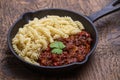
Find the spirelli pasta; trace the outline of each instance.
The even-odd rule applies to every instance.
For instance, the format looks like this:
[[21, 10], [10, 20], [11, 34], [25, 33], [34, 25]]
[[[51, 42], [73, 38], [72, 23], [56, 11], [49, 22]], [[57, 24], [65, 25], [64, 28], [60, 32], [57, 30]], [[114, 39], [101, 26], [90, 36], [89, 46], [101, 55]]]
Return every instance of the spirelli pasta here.
[[22, 27], [24, 28], [19, 28], [19, 31], [18, 32], [12, 40], [13, 47], [17, 54], [25, 60], [29, 62], [34, 64], [38, 64], [39, 65], [37, 62], [38, 56], [39, 58], [40, 51], [45, 50], [47, 48], [48, 44], [54, 42], [55, 39], [62, 38], [67, 38], [71, 35], [76, 34], [80, 32], [81, 32], [82, 29], [84, 29], [83, 24], [82, 26], [81, 22], [77, 21], [74, 21], [70, 18], [72, 17], [63, 17], [55, 16], [51, 15], [53, 16], [48, 16], [40, 19], [36, 18], [33, 18], [35, 19], [31, 21], [27, 24]]

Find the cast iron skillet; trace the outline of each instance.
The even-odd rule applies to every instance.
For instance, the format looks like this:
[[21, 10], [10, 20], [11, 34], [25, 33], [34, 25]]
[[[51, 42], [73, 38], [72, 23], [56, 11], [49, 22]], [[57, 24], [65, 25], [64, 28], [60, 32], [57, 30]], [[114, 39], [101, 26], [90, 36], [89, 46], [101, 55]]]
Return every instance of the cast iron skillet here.
[[[100, 11], [96, 13], [89, 16], [85, 16], [81, 14], [68, 10], [62, 9], [45, 9], [33, 12], [28, 12], [24, 14], [20, 18], [10, 29], [8, 33], [7, 39], [8, 45], [11, 51], [15, 56], [16, 57], [24, 64], [22, 65], [26, 65], [27, 67], [41, 72], [42, 71], [46, 72], [51, 71], [64, 71], [69, 70], [73, 68], [77, 67], [85, 63], [86, 63], [86, 62], [91, 54], [92, 54], [95, 49], [98, 42], [98, 33], [96, 28], [93, 23], [93, 22], [106, 15], [116, 11], [119, 10], [120, 10], [120, 4], [119, 6], [120, 1], [118, 0], [114, 0], [113, 2]], [[33, 20], [34, 17], [41, 18], [47, 15], [52, 15], [65, 16], [69, 16], [74, 20], [79, 20], [84, 26], [86, 31], [90, 33], [92, 35], [93, 41], [91, 47], [91, 49], [89, 53], [86, 57], [84, 61], [80, 62], [77, 62], [65, 65], [59, 66], [41, 66], [41, 65], [39, 66], [29, 63], [25, 61], [17, 55], [12, 46], [12, 39], [18, 31], [18, 29], [27, 23], [28, 23], [29, 20]]]

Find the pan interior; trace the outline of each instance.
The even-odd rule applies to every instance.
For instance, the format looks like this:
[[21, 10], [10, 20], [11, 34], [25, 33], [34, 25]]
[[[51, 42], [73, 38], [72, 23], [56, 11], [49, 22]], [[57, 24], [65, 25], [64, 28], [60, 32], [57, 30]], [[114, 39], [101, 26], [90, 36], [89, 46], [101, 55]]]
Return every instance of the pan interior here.
[[[64, 16], [68, 16], [72, 18], [73, 20], [77, 20], [81, 22], [84, 26], [86, 31], [90, 33], [92, 37], [93, 40], [91, 50], [93, 50], [89, 53], [93, 53], [92, 52], [94, 49], [97, 42], [97, 33], [96, 29], [93, 24], [87, 17], [82, 15], [68, 10], [58, 9], [45, 9], [47, 10], [42, 10], [34, 12], [30, 12], [26, 13], [15, 23], [11, 29], [11, 31], [9, 33], [9, 40], [10, 46], [8, 46], [12, 48], [10, 49], [14, 49], [12, 47], [12, 39], [18, 31], [19, 28], [22, 27], [27, 23], [28, 23], [29, 20], [33, 20], [35, 16], [36, 17], [39, 18], [39, 19], [44, 17], [48, 15], [53, 15]], [[14, 52], [13, 52], [14, 54], [16, 53]]]

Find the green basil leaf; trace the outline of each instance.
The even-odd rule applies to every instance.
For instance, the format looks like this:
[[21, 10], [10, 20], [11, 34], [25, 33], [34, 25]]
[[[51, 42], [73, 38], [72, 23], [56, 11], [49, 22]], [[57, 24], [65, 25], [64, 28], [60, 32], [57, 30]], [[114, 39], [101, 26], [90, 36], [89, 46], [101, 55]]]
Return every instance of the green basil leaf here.
[[62, 42], [58, 41], [56, 41], [50, 44], [50, 48], [56, 48], [61, 49], [65, 48], [65, 46]]
[[53, 51], [50, 52], [58, 54], [62, 54], [63, 51], [60, 49], [55, 49], [57, 48], [51, 50]]
[[65, 48], [65, 46], [62, 42], [58, 42], [59, 48], [61, 49]]
[[54, 42], [50, 44], [50, 48], [59, 48], [59, 46], [57, 42]]

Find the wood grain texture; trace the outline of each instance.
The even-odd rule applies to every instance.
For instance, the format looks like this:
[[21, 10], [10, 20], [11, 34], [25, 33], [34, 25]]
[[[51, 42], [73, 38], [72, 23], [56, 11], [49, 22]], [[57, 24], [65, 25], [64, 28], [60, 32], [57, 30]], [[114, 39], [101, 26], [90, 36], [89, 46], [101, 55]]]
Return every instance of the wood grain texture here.
[[120, 80], [120, 11], [116, 12], [105, 17], [101, 19], [94, 23], [98, 30], [99, 34], [99, 42], [97, 47], [94, 53], [90, 58], [88, 62], [82, 67], [79, 68], [76, 73], [62, 75], [52, 75], [52, 76], [40, 74], [33, 72], [27, 69], [9, 52], [7, 45], [7, 36], [8, 30], [12, 25], [19, 17], [21, 15], [25, 12], [30, 11], [35, 11], [40, 9], [49, 8], [62, 8], [71, 10], [87, 15], [89, 15], [101, 9], [107, 4], [114, 0], [0, 0], [0, 80]]

